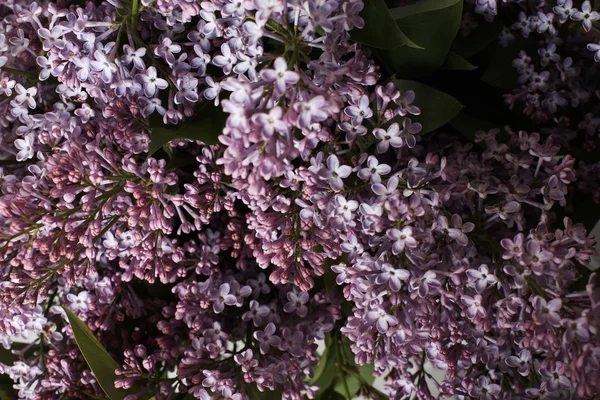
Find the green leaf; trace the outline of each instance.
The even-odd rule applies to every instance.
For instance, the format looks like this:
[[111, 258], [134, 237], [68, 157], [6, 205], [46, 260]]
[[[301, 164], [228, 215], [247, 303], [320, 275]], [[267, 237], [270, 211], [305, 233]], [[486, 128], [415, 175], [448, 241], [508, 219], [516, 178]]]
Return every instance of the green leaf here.
[[497, 22], [486, 22], [480, 24], [471, 34], [465, 37], [457, 36], [452, 45], [451, 50], [462, 57], [467, 58], [479, 53], [482, 51], [495, 41], [503, 28], [503, 25]]
[[447, 56], [446, 60], [444, 62], [441, 67], [442, 69], [451, 70], [463, 70], [468, 71], [477, 69], [478, 67], [472, 64], [468, 61], [454, 52], [450, 51]]
[[462, 0], [421, 0], [415, 3], [403, 6], [390, 9], [390, 13], [395, 20], [401, 19], [415, 14], [428, 12], [442, 9], [447, 8], [454, 5]]
[[393, 49], [406, 46], [416, 48], [420, 48], [405, 35], [396, 24], [384, 0], [368, 0], [364, 2], [364, 8], [359, 15], [365, 20], [365, 26], [361, 29], [355, 29], [350, 32], [352, 40], [369, 46], [378, 49], [392, 50]]
[[362, 366], [358, 366], [359, 373], [362, 379], [366, 381], [367, 383], [371, 384], [375, 381], [374, 370], [375, 370], [374, 363], [369, 363], [371, 364], [366, 364]]
[[407, 80], [395, 80], [394, 81], [397, 88], [402, 92], [412, 89], [415, 93], [415, 99], [414, 104], [420, 108], [421, 112], [420, 116], [410, 116], [411, 120], [421, 123], [423, 127], [421, 133], [427, 133], [439, 128], [454, 119], [464, 107], [460, 102], [453, 97], [445, 93], [424, 84], [415, 81]]
[[[439, 6], [424, 7], [423, 10], [429, 11], [418, 12], [421, 2], [408, 6], [403, 7], [394, 13], [404, 16], [395, 22], [400, 30], [409, 38], [421, 48], [402, 47], [386, 51], [381, 51], [381, 57], [388, 67], [399, 76], [411, 78], [427, 75], [440, 68], [446, 59], [452, 43], [460, 27], [462, 15], [463, 1], [459, 0], [446, 1], [442, 0]], [[404, 9], [409, 8], [416, 13], [408, 12]]]
[[126, 395], [137, 393], [136, 390], [132, 388], [128, 390], [121, 389], [114, 387], [114, 381], [119, 378], [114, 371], [121, 367], [108, 353], [99, 342], [81, 319], [68, 308], [63, 307], [73, 331], [76, 342], [88, 365], [94, 374], [98, 383], [102, 389], [111, 400], [123, 400]]
[[177, 139], [185, 139], [198, 140], [208, 144], [216, 144], [221, 133], [225, 125], [226, 115], [220, 107], [216, 107], [212, 102], [205, 101], [199, 109], [195, 116], [177, 125], [167, 125], [163, 124], [161, 119], [157, 118], [151, 118], [151, 127], [152, 137], [148, 157], [151, 156], [162, 147], [171, 141]]
[[[339, 377], [338, 378], [335, 385], [334, 390], [341, 395], [343, 395], [347, 400], [351, 400], [358, 392], [360, 388], [361, 384], [357, 378], [353, 376], [344, 374]], [[348, 398], [348, 394], [350, 395]]]
[[327, 362], [327, 347], [320, 357], [319, 363], [316, 368], [315, 368], [313, 377], [310, 381], [311, 384], [314, 384], [319, 381], [324, 372], [326, 368]]
[[326, 390], [320, 393], [317, 393], [316, 396], [315, 400], [345, 400], [345, 396], [342, 395], [335, 391], [335, 387], [331, 386]]
[[330, 345], [326, 349], [321, 359], [319, 364], [315, 370], [315, 374], [313, 378], [310, 382], [311, 385], [315, 385], [319, 386], [318, 393], [322, 393], [328, 389], [334, 383], [336, 375], [339, 373], [338, 369], [336, 357], [334, 351], [333, 353]]

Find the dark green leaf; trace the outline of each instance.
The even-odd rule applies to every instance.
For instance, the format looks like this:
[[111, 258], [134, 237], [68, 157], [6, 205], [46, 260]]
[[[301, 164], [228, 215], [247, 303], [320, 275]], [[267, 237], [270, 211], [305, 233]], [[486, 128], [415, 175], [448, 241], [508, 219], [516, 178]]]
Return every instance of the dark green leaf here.
[[407, 5], [390, 9], [390, 13], [395, 20], [401, 19], [415, 14], [423, 13], [442, 9], [447, 8], [454, 5], [459, 2], [462, 2], [462, 0], [420, 0], [420, 1]]
[[410, 47], [419, 48], [420, 47], [410, 40], [400, 29], [396, 24], [384, 0], [369, 0], [364, 2], [364, 8], [359, 15], [364, 19], [365, 23], [364, 28], [351, 31], [351, 37], [354, 41], [379, 49], [391, 50], [397, 48], [406, 46]]
[[457, 54], [465, 58], [468, 58], [482, 51], [496, 40], [502, 29], [503, 25], [497, 22], [486, 22], [480, 24], [471, 34], [465, 37], [457, 36], [452, 45], [451, 50]]
[[206, 101], [199, 109], [198, 113], [193, 117], [177, 125], [164, 125], [160, 119], [151, 119], [151, 127], [152, 137], [148, 157], [152, 156], [153, 154], [166, 144], [175, 139], [185, 139], [198, 140], [208, 144], [216, 144], [221, 133], [225, 125], [226, 115], [219, 106], [217, 107], [211, 102]]
[[134, 389], [127, 390], [116, 388], [113, 383], [118, 377], [114, 371], [120, 367], [117, 363], [108, 353], [98, 341], [83, 321], [76, 316], [72, 311], [65, 307], [63, 307], [66, 313], [74, 335], [77, 344], [89, 367], [92, 371], [102, 389], [111, 400], [123, 400], [126, 395], [137, 393]]
[[450, 51], [447, 56], [446, 60], [444, 62], [441, 67], [442, 69], [451, 70], [464, 70], [468, 71], [477, 69], [478, 67], [472, 64], [468, 61], [462, 57], [451, 51]]
[[409, 116], [413, 121], [421, 123], [423, 127], [421, 133], [427, 133], [439, 128], [452, 120], [464, 107], [453, 97], [445, 93], [424, 84], [415, 81], [405, 80], [394, 80], [397, 88], [402, 92], [412, 89], [415, 93], [415, 99], [414, 104], [419, 107], [421, 111], [421, 115], [417, 116]]
[[386, 51], [381, 51], [381, 57], [388, 67], [396, 74], [403, 77], [412, 78], [429, 74], [442, 66], [447, 57], [448, 52], [461, 24], [463, 0], [453, 0], [445, 3], [445, 7], [408, 15], [396, 21], [398, 27], [405, 35], [422, 48], [402, 47]]

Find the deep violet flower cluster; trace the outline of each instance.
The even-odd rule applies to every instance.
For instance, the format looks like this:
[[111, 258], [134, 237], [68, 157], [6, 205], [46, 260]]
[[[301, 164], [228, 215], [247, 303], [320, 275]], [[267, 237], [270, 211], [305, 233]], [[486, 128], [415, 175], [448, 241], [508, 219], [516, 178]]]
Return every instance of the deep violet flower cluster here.
[[[576, 188], [594, 190], [593, 166], [580, 165], [567, 153], [570, 139], [556, 140], [558, 132], [476, 131], [474, 145], [448, 132], [420, 136], [418, 94], [381, 80], [379, 67], [367, 49], [352, 41], [348, 32], [364, 25], [361, 0], [178, 0], [32, 1], [11, 0], [0, 3], [0, 157], [2, 161], [0, 208], [0, 343], [16, 357], [0, 366], [22, 399], [106, 398], [80, 351], [61, 305], [78, 315], [119, 363], [117, 387], [134, 391], [126, 399], [247, 399], [272, 393], [283, 399], [314, 398], [320, 387], [311, 380], [319, 363], [318, 342], [335, 339], [348, 344], [357, 365], [373, 364], [389, 398], [597, 398], [600, 394], [600, 293], [594, 273], [574, 290], [594, 252], [595, 239], [578, 223], [556, 217], [556, 210], [568, 207]], [[589, 116], [578, 123], [593, 136], [597, 103], [585, 83], [590, 78], [574, 60], [558, 56], [552, 29], [560, 18], [545, 15], [546, 20], [508, 29], [513, 34], [546, 34], [544, 50], [515, 60], [524, 93], [506, 96], [512, 106], [527, 98], [525, 113], [538, 121], [567, 118], [555, 114], [589, 101]], [[185, 126], [205, 106], [227, 115], [217, 145], [181, 138], [153, 153], [153, 123]], [[589, 30], [596, 14], [578, 17], [590, 5], [587, 1], [569, 17]], [[495, 0], [476, 0], [472, 12], [497, 15]], [[383, 393], [365, 386], [360, 394], [377, 400]], [[437, 382], [425, 364], [446, 374]]]

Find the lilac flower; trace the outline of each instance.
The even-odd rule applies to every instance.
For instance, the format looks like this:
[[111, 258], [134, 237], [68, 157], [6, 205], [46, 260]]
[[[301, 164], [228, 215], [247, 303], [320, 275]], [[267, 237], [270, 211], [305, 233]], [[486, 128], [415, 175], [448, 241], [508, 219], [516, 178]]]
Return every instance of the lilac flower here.
[[5, 78], [0, 79], [0, 93], [1, 93], [6, 96], [11, 96], [12, 94], [12, 90], [15, 86], [17, 81], [6, 78], [8, 77], [3, 77]]
[[262, 331], [258, 330], [254, 332], [253, 337], [259, 342], [259, 346], [261, 354], [267, 354], [269, 351], [271, 346], [278, 347], [281, 343], [281, 338], [275, 335], [276, 327], [274, 323], [270, 322], [266, 326]]
[[369, 98], [363, 94], [358, 100], [355, 105], [348, 106], [344, 109], [344, 113], [350, 117], [351, 117], [352, 125], [356, 126], [361, 125], [364, 119], [368, 119], [372, 117], [373, 113], [370, 106]]
[[398, 190], [399, 180], [398, 176], [392, 176], [388, 181], [386, 185], [384, 185], [381, 183], [375, 183], [371, 185], [372, 192], [379, 196], [384, 197], [394, 195]]
[[404, 142], [400, 135], [400, 129], [398, 123], [392, 123], [387, 131], [380, 128], [376, 128], [373, 133], [378, 140], [376, 148], [378, 153], [385, 153], [388, 149], [390, 145], [395, 148], [399, 148], [403, 146]]
[[553, 11], [559, 16], [559, 22], [564, 23], [570, 18], [571, 18], [573, 14], [577, 12], [577, 9], [573, 7], [573, 3], [572, 0], [567, 0], [563, 1], [559, 1], [555, 7], [553, 7]]
[[261, 77], [269, 83], [274, 83], [275, 91], [276, 95], [281, 95], [285, 92], [287, 87], [293, 85], [299, 81], [299, 75], [295, 72], [289, 71], [285, 59], [279, 56], [273, 63], [274, 69], [265, 69], [260, 72]]
[[556, 327], [560, 326], [561, 317], [558, 311], [562, 308], [562, 303], [561, 299], [557, 298], [553, 299], [548, 302], [540, 296], [536, 296], [533, 301], [533, 305], [535, 309], [534, 314], [534, 318], [537, 324], [543, 324], [547, 323], [551, 325]]
[[34, 154], [34, 134], [30, 134], [21, 139], [15, 139], [15, 146], [19, 151], [16, 156], [16, 161], [24, 161], [33, 158]]
[[531, 359], [532, 359], [530, 351], [526, 349], [521, 350], [518, 356], [509, 356], [505, 361], [508, 366], [515, 368], [517, 368], [518, 372], [523, 376], [528, 376], [531, 370]]
[[530, 240], [526, 245], [527, 252], [522, 259], [531, 267], [532, 271], [538, 275], [542, 275], [544, 270], [544, 265], [552, 259], [552, 254], [542, 248], [539, 242], [535, 240]]
[[376, 328], [378, 332], [382, 334], [386, 334], [390, 328], [397, 325], [398, 321], [392, 316], [386, 312], [381, 308], [375, 308], [368, 312], [366, 316], [366, 320], [371, 323], [374, 323]]
[[566, 343], [572, 343], [576, 340], [583, 342], [587, 342], [590, 338], [589, 329], [589, 325], [587, 319], [582, 317], [575, 320], [567, 319], [561, 320], [561, 324], [565, 330], [564, 339]]
[[149, 98], [154, 97], [157, 93], [159, 89], [166, 89], [168, 85], [167, 81], [159, 77], [157, 71], [155, 67], [151, 66], [143, 73], [137, 74], [134, 79], [142, 86], [144, 91], [144, 95]]
[[12, 45], [11, 54], [14, 56], [18, 56], [29, 47], [29, 39], [25, 37], [24, 31], [19, 28], [16, 35], [9, 39], [10, 44]]
[[[477, 385], [473, 389], [471, 393], [474, 396], [479, 399], [486, 400], [495, 400], [501, 392], [501, 387], [498, 385], [491, 382], [487, 376], [480, 376], [477, 381]], [[483, 0], [486, 1], [494, 1], [492, 0]]]
[[353, 200], [346, 200], [345, 196], [340, 195], [336, 195], [335, 199], [337, 203], [336, 214], [341, 215], [345, 221], [351, 221], [352, 219], [353, 212], [358, 209], [358, 202]]
[[215, 56], [212, 61], [214, 65], [222, 68], [225, 74], [229, 74], [232, 70], [234, 65], [237, 61], [237, 57], [232, 52], [229, 45], [226, 43], [221, 44], [221, 55]]
[[515, 236], [514, 241], [509, 239], [502, 239], [500, 243], [505, 250], [503, 255], [503, 259], [508, 260], [513, 258], [522, 256], [525, 249], [524, 242], [524, 234], [520, 233]]
[[600, 62], [600, 43], [598, 44], [594, 43], [590, 43], [587, 45], [587, 49], [590, 51], [594, 52], [594, 59], [596, 62]]
[[344, 165], [340, 165], [339, 160], [336, 155], [330, 155], [327, 160], [327, 167], [320, 170], [319, 175], [323, 178], [328, 180], [330, 186], [335, 192], [339, 192], [343, 187], [343, 179], [348, 177], [352, 171], [351, 167]]
[[413, 135], [422, 131], [422, 125], [419, 123], [414, 123], [408, 118], [403, 119], [403, 128], [401, 133], [403, 138], [403, 142], [410, 148], [414, 148], [416, 144], [416, 137]]
[[55, 26], [50, 30], [43, 28], [38, 29], [38, 34], [43, 40], [43, 47], [44, 51], [48, 51], [54, 47], [61, 49], [64, 47], [66, 42], [63, 38], [65, 31], [62, 26]]
[[164, 59], [171, 65], [175, 63], [175, 54], [180, 53], [182, 49], [180, 45], [173, 43], [171, 39], [167, 37], [163, 37], [160, 44], [156, 47], [154, 51], [155, 55]]
[[251, 300], [249, 304], [249, 310], [241, 316], [244, 321], [248, 321], [252, 320], [255, 326], [259, 326], [262, 324], [263, 318], [269, 315], [270, 311], [269, 307], [264, 305], [260, 305], [256, 300]]
[[[101, 78], [104, 83], [111, 83], [113, 78], [113, 74], [117, 71], [115, 64], [109, 61], [105, 53], [99, 49], [94, 52], [94, 59], [89, 61], [89, 66], [92, 70], [96, 72], [100, 72]], [[84, 78], [80, 80], [85, 80]]]
[[600, 19], [600, 14], [596, 11], [592, 10], [591, 4], [589, 0], [587, 0], [582, 3], [581, 7], [581, 11], [576, 11], [571, 15], [571, 19], [577, 21], [582, 21], [583, 27], [585, 31], [589, 31], [592, 27], [592, 23]]
[[283, 110], [279, 107], [273, 107], [268, 113], [263, 113], [255, 114], [252, 118], [253, 123], [259, 126], [265, 137], [265, 139], [270, 139], [273, 135], [275, 131], [285, 133], [287, 133], [289, 130], [288, 124], [283, 121]]
[[192, 78], [188, 76], [186, 76], [177, 80], [176, 85], [178, 91], [174, 99], [175, 104], [183, 104], [187, 101], [193, 103], [198, 102], [199, 98], [197, 91], [198, 84], [198, 80], [196, 78]]
[[149, 99], [145, 97], [139, 97], [139, 101], [142, 106], [142, 114], [147, 117], [156, 111], [161, 115], [165, 116], [166, 110], [162, 105], [162, 101], [158, 98], [153, 98]]
[[371, 183], [381, 183], [381, 175], [386, 175], [391, 172], [391, 167], [386, 164], [379, 164], [377, 157], [370, 155], [367, 160], [367, 167], [362, 169], [358, 173], [358, 177], [365, 180], [370, 179]]
[[14, 99], [17, 103], [27, 105], [30, 109], [34, 109], [36, 106], [35, 96], [37, 95], [37, 88], [33, 87], [26, 89], [20, 84], [18, 82], [15, 87], [16, 95]]
[[450, 225], [446, 217], [442, 216], [438, 217], [438, 225], [437, 229], [456, 241], [460, 245], [465, 247], [468, 243], [468, 237], [464, 234], [471, 232], [475, 227], [473, 223], [463, 223], [459, 215], [454, 214], [451, 219], [451, 223]]
[[558, 362], [553, 370], [546, 369], [540, 370], [540, 374], [541, 374], [543, 378], [547, 379], [547, 386], [549, 391], [554, 392], [560, 388], [567, 389], [571, 387], [571, 383], [569, 379], [565, 374], [562, 363]]
[[407, 270], [401, 269], [395, 269], [392, 265], [388, 263], [384, 263], [382, 266], [382, 272], [377, 275], [375, 282], [378, 284], [387, 284], [392, 291], [399, 291], [401, 287], [401, 281], [405, 281], [409, 279], [410, 274]]
[[282, 329], [281, 341], [279, 345], [279, 350], [286, 352], [289, 352], [292, 356], [297, 357], [301, 356], [303, 352], [303, 344], [304, 335], [301, 331], [297, 331], [293, 332], [287, 328]]
[[206, 79], [206, 83], [209, 87], [203, 92], [203, 96], [207, 99], [210, 100], [214, 100], [215, 107], [219, 105], [219, 94], [221, 89], [221, 85], [217, 82], [214, 81], [211, 77], [207, 77]]
[[487, 314], [485, 309], [482, 304], [482, 295], [477, 294], [472, 297], [464, 295], [460, 298], [461, 303], [467, 307], [466, 311], [466, 315], [471, 319], [476, 318], [484, 318]]
[[489, 272], [489, 268], [486, 264], [482, 264], [478, 269], [470, 269], [465, 272], [468, 277], [470, 282], [474, 284], [475, 289], [478, 293], [482, 293], [489, 285], [493, 285], [498, 282], [498, 280], [495, 275]]
[[138, 49], [135, 49], [128, 45], [123, 46], [124, 53], [122, 57], [122, 61], [124, 65], [129, 65], [132, 63], [138, 70], [142, 71], [146, 69], [145, 62], [144, 64], [143, 58], [146, 54], [146, 48], [142, 47]]
[[410, 114], [415, 115], [420, 115], [421, 111], [418, 107], [412, 104], [415, 100], [416, 96], [414, 91], [410, 90], [407, 90], [400, 96], [394, 99], [394, 101], [398, 107], [398, 112], [400, 116], [405, 116]]
[[74, 112], [81, 120], [83, 123], [87, 123], [89, 120], [95, 116], [95, 112], [90, 107], [87, 103], [84, 103], [81, 108], [80, 108]]
[[306, 102], [298, 102], [294, 104], [294, 110], [299, 113], [299, 118], [298, 122], [300, 127], [305, 128], [314, 122], [320, 122], [325, 121], [328, 117], [328, 113], [327, 111], [329, 107], [323, 96], [317, 96]]
[[419, 296], [423, 298], [429, 295], [437, 292], [441, 286], [441, 282], [437, 279], [437, 275], [432, 271], [426, 271], [425, 274], [418, 278], [411, 279], [411, 288], [413, 291], [417, 291]]
[[86, 312], [88, 309], [88, 296], [89, 296], [88, 292], [83, 291], [76, 295], [71, 293], [66, 295], [69, 302], [69, 307], [73, 312], [77, 313], [82, 312]]
[[347, 282], [348, 278], [348, 267], [347, 265], [342, 263], [342, 264], [335, 265], [331, 266], [331, 270], [337, 274], [338, 274], [336, 278], [336, 282], [339, 286]]
[[408, 226], [401, 229], [389, 229], [386, 233], [387, 237], [393, 242], [392, 249], [392, 253], [396, 255], [402, 253], [405, 248], [415, 248], [417, 245], [417, 240], [413, 236], [413, 231], [411, 227]]
[[308, 311], [306, 304], [309, 300], [309, 296], [307, 292], [302, 292], [298, 294], [293, 292], [288, 292], [287, 295], [288, 302], [284, 306], [284, 311], [288, 313], [296, 313], [300, 317], [304, 317], [307, 315]]
[[214, 293], [215, 299], [213, 304], [213, 308], [215, 313], [221, 313], [224, 309], [225, 305], [234, 305], [238, 302], [236, 296], [230, 293], [231, 289], [229, 284], [224, 283], [219, 286], [219, 290]]

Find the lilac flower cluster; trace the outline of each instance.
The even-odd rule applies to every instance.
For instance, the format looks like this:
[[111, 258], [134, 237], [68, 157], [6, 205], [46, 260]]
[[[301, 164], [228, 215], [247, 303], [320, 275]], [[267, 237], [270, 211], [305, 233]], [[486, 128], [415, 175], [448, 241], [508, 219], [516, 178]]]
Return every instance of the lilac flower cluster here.
[[[600, 95], [597, 77], [600, 70], [600, 45], [597, 40], [600, 35], [600, 15], [597, 3], [589, 0], [574, 1], [568, 0], [528, 2], [524, 1], [513, 1], [477, 0], [472, 8], [464, 16], [462, 28], [463, 35], [471, 35], [482, 23], [473, 14], [480, 14], [488, 21], [501, 19], [504, 25], [497, 41], [500, 45], [508, 48], [521, 46], [520, 51], [512, 52], [515, 57], [512, 64], [517, 73], [516, 86], [511, 93], [505, 94], [505, 103], [509, 109], [521, 113], [534, 122], [544, 137], [549, 137], [563, 149], [573, 151], [573, 146], [581, 148], [588, 153], [595, 153], [600, 132]], [[593, 156], [586, 160], [580, 160], [578, 168], [578, 187], [593, 197], [596, 204], [600, 204], [600, 183], [597, 172], [600, 165]]]
[[[364, 27], [361, 0], [197, 0], [13, 1], [0, 4], [0, 160], [0, 342], [15, 358], [0, 365], [22, 399], [104, 398], [104, 392], [78, 348], [62, 305], [76, 313], [120, 364], [114, 386], [130, 392], [126, 400], [188, 398], [245, 400], [270, 393], [287, 400], [317, 397], [320, 388], [312, 379], [320, 362], [317, 343], [343, 334], [358, 365], [374, 364], [390, 398], [593, 398], [600, 394], [600, 292], [593, 273], [576, 289], [594, 252], [595, 238], [567, 217], [557, 225], [556, 209], [567, 208], [577, 187], [592, 190], [593, 167], [580, 165], [568, 154], [569, 138], [558, 140], [556, 132], [477, 131], [474, 144], [441, 130], [434, 135], [421, 135], [419, 94], [383, 80], [369, 50], [351, 40], [349, 32]], [[534, 60], [526, 52], [514, 62], [522, 89], [506, 97], [511, 106], [527, 98], [525, 113], [537, 121], [565, 120], [569, 108], [592, 104], [579, 129], [592, 132], [598, 126], [583, 65], [557, 54], [558, 38], [550, 15], [535, 21], [524, 19], [510, 31], [551, 35]], [[151, 146], [159, 127], [186, 126], [206, 108], [227, 115], [216, 144], [176, 137], [157, 152]], [[589, 31], [597, 18], [587, 1], [569, 16]], [[497, 14], [495, 1], [476, 1], [475, 11], [489, 17]], [[381, 394], [362, 381], [360, 394], [377, 398]], [[443, 381], [436, 381], [424, 365], [446, 372]]]

